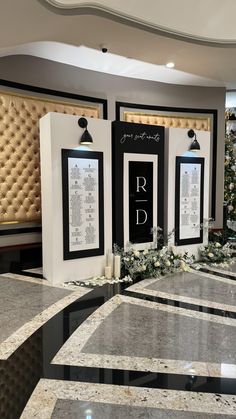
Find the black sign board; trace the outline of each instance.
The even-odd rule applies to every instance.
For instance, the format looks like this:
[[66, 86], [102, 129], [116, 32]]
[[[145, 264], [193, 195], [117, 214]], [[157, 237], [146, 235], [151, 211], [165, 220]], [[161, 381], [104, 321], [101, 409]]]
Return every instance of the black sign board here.
[[[163, 228], [164, 200], [164, 127], [116, 121], [112, 122], [112, 159], [113, 185], [113, 242], [120, 246], [124, 246], [124, 209], [126, 204], [124, 194], [124, 163], [125, 155], [132, 154], [140, 155], [139, 163], [136, 160], [132, 163], [132, 155], [129, 162], [128, 175], [127, 179], [132, 197], [127, 194], [130, 206], [128, 216], [130, 221], [129, 232], [131, 242], [140, 243], [152, 242], [151, 228], [153, 223], [152, 218], [154, 214], [151, 215], [151, 208], [158, 207], [155, 216], [157, 220], [157, 226]], [[153, 185], [149, 184], [148, 189], [147, 196], [139, 199], [149, 199], [149, 204], [143, 202], [144, 207], [137, 208], [137, 199], [135, 189], [135, 183], [131, 185], [132, 179], [138, 172], [141, 167], [150, 181], [152, 162], [148, 162], [143, 158], [147, 155], [152, 155], [158, 158], [157, 173], [157, 177], [152, 176]], [[136, 209], [148, 209], [148, 220], [142, 225], [136, 225], [137, 217]], [[151, 203], [152, 198], [151, 188], [156, 191], [157, 203]], [[142, 221], [141, 217], [146, 213], [139, 212], [140, 221]]]
[[129, 164], [129, 238], [132, 243], [144, 243], [153, 241], [153, 236], [152, 232], [153, 224], [153, 162], [146, 162], [130, 161]]

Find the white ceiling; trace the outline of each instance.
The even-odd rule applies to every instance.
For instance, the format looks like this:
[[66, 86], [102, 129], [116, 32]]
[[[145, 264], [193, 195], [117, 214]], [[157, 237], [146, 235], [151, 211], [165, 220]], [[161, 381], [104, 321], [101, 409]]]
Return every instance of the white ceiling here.
[[235, 0], [197, 0], [160, 0], [147, 0], [143, 1], [131, 0], [95, 0], [43, 0], [50, 4], [61, 9], [72, 9], [78, 11], [84, 8], [88, 8], [106, 12], [114, 15], [118, 15], [128, 20], [138, 22], [153, 28], [176, 34], [212, 42], [231, 43], [236, 41], [235, 19], [236, 9], [236, 4]]
[[[29, 54], [53, 60], [109, 73], [174, 83], [188, 84], [208, 86], [224, 86], [230, 89], [236, 88], [236, 46], [232, 45], [198, 43], [189, 39], [177, 38], [150, 29], [150, 26], [138, 26], [133, 23], [139, 20], [137, 16], [132, 20], [124, 17], [120, 20], [114, 17], [114, 13], [103, 15], [103, 11], [98, 13], [98, 9], [86, 9], [81, 12], [77, 7], [69, 10], [44, 6], [50, 2], [74, 2], [79, 0], [8, 0], [0, 4], [0, 55]], [[194, 31], [195, 16], [204, 15], [208, 23], [208, 28], [202, 23], [202, 32], [209, 33], [211, 38], [218, 19], [224, 17], [224, 24], [221, 28], [221, 34], [225, 34], [224, 41], [236, 39], [236, 26], [229, 24], [236, 15], [225, 9], [228, 0], [224, 0], [224, 9], [220, 0], [199, 0], [192, 5], [193, 0], [148, 0], [144, 2], [140, 0], [118, 1], [119, 9], [128, 3], [137, 15], [138, 13], [134, 5], [157, 5], [162, 3], [163, 9], [159, 10], [159, 18], [164, 9], [164, 5], [174, 4], [184, 2], [191, 4], [191, 10], [180, 8], [182, 19]], [[169, 12], [176, 22], [173, 31], [178, 32], [177, 24], [182, 24], [172, 6]], [[211, 14], [207, 16], [207, 7], [213, 2], [218, 5], [221, 3], [221, 8], [212, 8]], [[100, 45], [105, 43], [108, 47], [111, 54], [101, 54]], [[175, 61], [175, 70], [165, 69], [165, 64], [169, 61]], [[220, 39], [220, 32], [215, 33], [215, 41]], [[116, 3], [109, 0], [110, 5]], [[145, 62], [152, 65], [145, 66]], [[229, 26], [231, 31], [226, 32]], [[85, 2], [87, 7], [89, 2]]]

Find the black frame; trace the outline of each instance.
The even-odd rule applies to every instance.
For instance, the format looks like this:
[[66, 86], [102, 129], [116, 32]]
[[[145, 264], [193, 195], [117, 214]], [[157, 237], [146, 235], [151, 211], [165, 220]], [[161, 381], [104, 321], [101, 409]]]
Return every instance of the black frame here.
[[218, 109], [207, 109], [191, 108], [171, 107], [150, 105], [138, 104], [122, 102], [116, 102], [116, 120], [119, 121], [121, 120], [121, 108], [126, 108], [147, 110], [171, 112], [185, 113], [208, 114], [212, 115], [213, 124], [212, 129], [212, 137], [213, 141], [212, 152], [212, 183], [211, 206], [211, 218], [215, 221], [216, 211], [216, 186], [217, 164], [217, 140], [218, 130], [217, 126], [218, 122]]
[[[175, 244], [178, 246], [185, 245], [198, 244], [203, 242], [203, 231], [202, 227], [203, 221], [204, 196], [204, 165], [205, 159], [202, 157], [188, 157], [176, 156], [176, 165], [175, 188]], [[180, 239], [179, 223], [180, 215], [180, 172], [181, 164], [201, 164], [200, 194], [200, 236], [195, 238], [184, 239]]]
[[[88, 151], [65, 149], [61, 149], [62, 163], [62, 188], [63, 210], [63, 254], [64, 260], [68, 260], [72, 259], [89, 257], [101, 255], [104, 255], [104, 201], [103, 178], [103, 152]], [[69, 202], [68, 179], [68, 158], [79, 158], [94, 159], [98, 160], [99, 172], [99, 240], [99, 247], [93, 249], [77, 251], [69, 251]]]
[[[11, 89], [15, 89], [22, 90], [22, 94], [24, 92], [35, 93], [39, 93], [43, 95], [47, 95], [57, 97], [57, 98], [77, 100], [81, 102], [88, 102], [100, 104], [102, 105], [103, 112], [102, 119], [107, 119], [107, 100], [105, 99], [75, 94], [73, 93], [55, 90], [50, 89], [31, 85], [25, 84], [3, 79], [0, 79], [0, 87], [8, 87]], [[21, 227], [19, 222], [19, 227], [15, 228], [5, 228], [0, 231], [0, 236], [20, 234], [27, 233], [31, 233], [42, 232], [41, 223], [37, 223], [38, 225], [31, 227]], [[11, 90], [5, 92], [19, 93], [19, 92]]]

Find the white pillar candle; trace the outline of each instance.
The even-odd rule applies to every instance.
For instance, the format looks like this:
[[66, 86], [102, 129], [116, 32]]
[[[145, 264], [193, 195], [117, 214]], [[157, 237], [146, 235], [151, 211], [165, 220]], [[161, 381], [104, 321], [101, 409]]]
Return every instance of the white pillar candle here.
[[119, 255], [116, 255], [114, 259], [114, 275], [116, 278], [120, 278], [121, 266], [121, 259]]
[[106, 266], [105, 269], [105, 276], [107, 279], [111, 279], [112, 276], [111, 271], [111, 267], [110, 266]]
[[111, 276], [113, 276], [114, 266], [114, 254], [112, 253], [108, 253], [108, 263], [107, 265], [111, 267]]

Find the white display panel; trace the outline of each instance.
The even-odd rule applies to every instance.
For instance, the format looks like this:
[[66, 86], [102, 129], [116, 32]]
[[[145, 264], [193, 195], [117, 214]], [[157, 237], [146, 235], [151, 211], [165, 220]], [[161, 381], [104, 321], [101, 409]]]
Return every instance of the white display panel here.
[[176, 171], [175, 194], [175, 244], [178, 246], [195, 244], [203, 242], [203, 224], [204, 202], [204, 165], [205, 161], [204, 158], [198, 157], [194, 157], [176, 156]]
[[69, 221], [69, 252], [94, 249], [99, 247], [99, 169], [98, 160], [94, 159], [80, 158], [74, 158], [68, 157], [68, 193]]
[[88, 257], [104, 253], [104, 214], [103, 173], [103, 156], [101, 152], [74, 150], [62, 150], [62, 179], [63, 201], [63, 227], [64, 249], [64, 260], [75, 258]]

